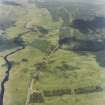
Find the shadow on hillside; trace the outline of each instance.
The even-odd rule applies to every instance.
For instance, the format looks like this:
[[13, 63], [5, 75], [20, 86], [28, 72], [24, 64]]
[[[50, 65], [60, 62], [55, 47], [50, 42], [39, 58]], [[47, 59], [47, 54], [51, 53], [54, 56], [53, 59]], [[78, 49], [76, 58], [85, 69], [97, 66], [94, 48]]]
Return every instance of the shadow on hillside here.
[[2, 36], [0, 36], [0, 52], [7, 51], [5, 50], [10, 50], [21, 46], [22, 41], [18, 41], [21, 39], [16, 38], [18, 39], [14, 38], [15, 39], [9, 39]]
[[94, 53], [96, 56], [96, 60], [99, 64], [100, 66], [105, 67], [105, 39], [101, 40], [102, 41], [94, 40], [78, 40], [74, 38], [64, 38], [60, 40], [59, 41], [60, 48], [64, 48], [61, 46], [66, 45], [69, 47], [64, 50], [71, 50], [79, 54], [84, 55], [85, 55], [89, 52], [90, 53]]
[[88, 33], [90, 29], [91, 30], [94, 32], [98, 29], [102, 29], [105, 28], [105, 17], [96, 17], [92, 20], [89, 20], [77, 19], [72, 22], [72, 27], [76, 28], [77, 29], [81, 32], [84, 33]]

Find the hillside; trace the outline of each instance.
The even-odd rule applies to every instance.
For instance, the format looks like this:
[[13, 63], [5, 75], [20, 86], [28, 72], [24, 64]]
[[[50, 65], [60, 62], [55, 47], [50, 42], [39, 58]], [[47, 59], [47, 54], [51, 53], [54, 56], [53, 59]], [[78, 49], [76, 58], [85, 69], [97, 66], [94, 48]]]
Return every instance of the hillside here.
[[104, 105], [105, 101], [105, 86], [104, 82], [105, 78], [105, 42], [105, 23], [104, 4], [100, 4], [80, 2], [75, 2], [66, 0], [65, 2], [60, 0], [35, 0], [27, 1], [23, 0], [20, 2], [17, 0], [6, 0], [0, 4], [0, 86], [1, 84], [0, 93], [0, 105]]

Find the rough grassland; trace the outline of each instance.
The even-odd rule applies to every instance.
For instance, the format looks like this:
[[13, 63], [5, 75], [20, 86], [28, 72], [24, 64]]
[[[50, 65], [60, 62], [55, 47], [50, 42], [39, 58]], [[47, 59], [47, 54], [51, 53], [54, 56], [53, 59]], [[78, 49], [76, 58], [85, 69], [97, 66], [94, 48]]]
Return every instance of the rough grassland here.
[[[37, 70], [36, 69], [36, 64], [37, 64], [44, 61], [46, 62], [45, 66], [40, 72], [39, 80], [36, 82], [35, 80], [32, 88], [35, 90], [37, 89], [41, 91], [47, 90], [52, 91], [50, 90], [69, 88], [73, 90], [74, 89], [82, 88], [87, 87], [101, 86], [104, 90], [101, 92], [96, 92], [89, 94], [81, 94], [77, 95], [75, 94], [69, 95], [65, 95], [58, 97], [57, 96], [53, 97], [44, 97], [45, 102], [41, 103], [30, 103], [30, 105], [104, 105], [105, 101], [105, 83], [104, 85], [105, 79], [105, 68], [101, 67], [96, 61], [96, 57], [93, 53], [88, 53], [85, 55], [71, 51], [63, 50], [64, 49], [59, 49], [55, 52], [48, 55], [49, 46], [56, 46], [59, 36], [59, 29], [62, 23], [62, 21], [54, 22], [46, 9], [40, 9], [34, 6], [31, 8], [25, 8], [25, 10], [22, 8], [16, 8], [14, 10], [17, 16], [16, 21], [16, 27], [12, 26], [5, 31], [9, 38], [13, 38], [18, 36], [19, 34], [29, 30], [24, 27], [29, 23], [32, 27], [36, 28], [36, 26], [42, 26], [48, 29], [49, 33], [44, 35], [40, 32], [30, 32], [26, 34], [22, 37], [26, 44], [26, 48], [20, 51], [9, 57], [10, 61], [14, 64], [10, 73], [10, 77], [8, 83], [6, 83], [5, 95], [4, 100], [4, 105], [25, 105], [27, 96], [28, 90], [30, 86], [30, 82], [35, 74]], [[6, 68], [6, 66], [4, 60], [0, 57], [0, 78], [0, 80]], [[4, 52], [0, 55], [5, 55], [5, 50]], [[9, 8], [13, 10], [14, 8], [12, 7], [8, 7]], [[8, 10], [6, 6], [2, 7]], [[40, 43], [40, 47], [38, 47], [39, 41]], [[1, 66], [2, 64], [5, 66]]]

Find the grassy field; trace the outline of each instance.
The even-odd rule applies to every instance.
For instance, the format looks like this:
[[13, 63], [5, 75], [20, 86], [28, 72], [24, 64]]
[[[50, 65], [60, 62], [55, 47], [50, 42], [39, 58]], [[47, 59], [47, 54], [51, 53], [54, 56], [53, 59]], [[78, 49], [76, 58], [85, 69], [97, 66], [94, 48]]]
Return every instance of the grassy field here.
[[[46, 91], [44, 90], [49, 91], [63, 89], [72, 89], [72, 91], [75, 89], [82, 88], [100, 86], [105, 87], [104, 82], [105, 77], [101, 75], [105, 75], [104, 68], [102, 68], [97, 64], [95, 60], [95, 56], [90, 54], [86, 55], [79, 55], [73, 52], [70, 52], [62, 50], [58, 50], [54, 55], [53, 53], [49, 59], [49, 62], [47, 66], [40, 74], [40, 78], [36, 83], [36, 79], [33, 85], [33, 90]], [[79, 105], [83, 104], [88, 105], [99, 105], [100, 102], [102, 104], [100, 105], [104, 105], [105, 98], [104, 96], [105, 92], [103, 91], [101, 92], [87, 93], [76, 95], [78, 94], [67, 95], [59, 96], [45, 97], [44, 95], [45, 102], [40, 105], [56, 105], [58, 104], [65, 105]], [[29, 104], [32, 105], [37, 105], [35, 104]], [[39, 105], [41, 104], [37, 104]], [[61, 68], [63, 69], [60, 69]]]
[[[31, 28], [31, 31], [22, 36], [22, 38], [26, 44], [26, 48], [10, 56], [9, 55], [9, 60], [12, 62], [13, 66], [10, 75], [9, 81], [5, 84], [5, 88], [4, 105], [25, 105], [27, 99], [28, 91], [30, 86], [31, 80], [33, 80], [32, 89], [32, 93], [37, 90], [42, 93], [44, 100], [44, 102], [40, 103], [33, 103], [31, 102], [27, 105], [104, 105], [105, 101], [105, 90], [104, 92], [105, 86], [104, 82], [105, 80], [105, 68], [99, 65], [99, 64], [96, 60], [96, 55], [93, 53], [88, 52], [84, 53], [80, 52], [75, 52], [71, 50], [59, 49], [53, 52], [52, 49], [54, 49], [58, 44], [60, 29], [63, 23], [62, 19], [59, 19], [59, 21], [53, 21], [53, 20], [50, 14], [47, 9], [43, 8], [39, 8], [34, 5], [30, 5], [29, 8], [27, 5], [25, 8], [17, 7], [16, 8], [11, 6], [10, 7], [6, 6], [3, 6], [1, 10], [7, 11], [9, 8], [9, 11], [13, 11], [14, 15], [16, 15], [16, 21], [15, 26], [12, 26], [7, 29], [6, 28], [5, 34], [11, 39], [19, 36], [19, 34], [23, 33], [30, 30]], [[47, 97], [44, 95], [44, 91], [50, 91], [61, 90], [62, 89], [70, 89], [72, 92], [72, 94], [65, 94], [61, 96], [55, 96]], [[102, 91], [96, 92], [98, 91], [95, 91], [91, 93], [75, 94], [74, 90], [77, 89], [82, 88], [92, 88], [97, 87], [97, 86], [102, 88]], [[0, 79], [2, 79], [2, 77], [6, 68], [5, 62], [2, 57], [0, 57]], [[48, 33], [44, 33], [37, 27], [40, 27], [48, 31]], [[4, 51], [4, 52], [0, 54], [1, 56], [9, 52]], [[38, 78], [36, 81], [36, 77], [35, 77], [38, 72]], [[73, 29], [71, 27], [70, 32], [72, 33]]]

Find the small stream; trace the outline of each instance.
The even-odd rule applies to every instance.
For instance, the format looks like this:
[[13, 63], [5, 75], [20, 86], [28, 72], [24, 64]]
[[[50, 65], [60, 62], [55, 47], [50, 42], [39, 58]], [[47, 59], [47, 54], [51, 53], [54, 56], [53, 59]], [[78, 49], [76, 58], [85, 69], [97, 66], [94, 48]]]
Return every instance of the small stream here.
[[[9, 53], [2, 58], [5, 60], [5, 61], [7, 65], [7, 69], [4, 75], [2, 80], [0, 82], [0, 105], [3, 105], [4, 96], [5, 90], [5, 84], [9, 79], [9, 75], [12, 68], [12, 64], [10, 60], [9, 61], [9, 56], [10, 56], [18, 52], [19, 51], [20, 51], [26, 48], [26, 45], [22, 44], [21, 41], [18, 41], [14, 43], [17, 43], [19, 47], [15, 50]], [[27, 31], [26, 31], [22, 33], [19, 34], [17, 38], [20, 38], [28, 33], [29, 33], [33, 30], [29, 30]]]
[[[5, 60], [7, 67], [7, 69], [4, 75], [2, 80], [0, 82], [0, 105], [3, 105], [4, 96], [5, 90], [5, 85], [6, 83], [9, 79], [9, 75], [13, 65], [12, 64], [10, 60], [9, 61], [9, 56], [10, 56], [18, 52], [19, 51], [20, 51], [26, 48], [26, 45], [22, 44], [20, 39], [20, 41], [16, 40], [18, 41], [15, 40], [15, 44], [16, 42], [18, 46], [21, 46], [19, 47], [15, 50], [9, 53], [2, 58]], [[18, 37], [15, 38], [18, 38], [16, 39], [21, 38], [25, 35], [31, 32], [36, 32], [36, 30], [32, 29], [30, 29], [26, 31], [19, 34], [18, 33]]]
[[0, 105], [3, 105], [3, 101], [5, 89], [5, 84], [9, 79], [9, 75], [12, 68], [12, 64], [10, 60], [9, 61], [9, 56], [10, 56], [21, 50], [25, 49], [25, 46], [23, 44], [22, 46], [14, 51], [11, 52], [3, 57], [3, 58], [5, 61], [7, 65], [7, 69], [4, 75], [2, 80], [0, 82]]

